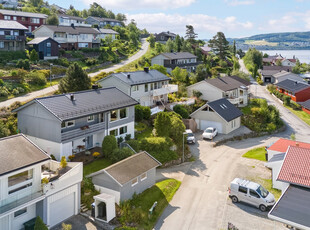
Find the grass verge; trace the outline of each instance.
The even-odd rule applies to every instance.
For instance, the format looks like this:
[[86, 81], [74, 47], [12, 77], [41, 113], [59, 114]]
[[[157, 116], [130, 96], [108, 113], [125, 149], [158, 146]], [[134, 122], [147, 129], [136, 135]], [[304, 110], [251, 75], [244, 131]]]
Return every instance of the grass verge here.
[[266, 161], [265, 155], [266, 153], [265, 147], [257, 147], [259, 148], [255, 148], [251, 150], [250, 150], [241, 156], [247, 158], [256, 159], [262, 161]]
[[[120, 208], [120, 215], [119, 219], [123, 226], [126, 226], [126, 224], [134, 223], [137, 229], [152, 229], [154, 226], [157, 220], [172, 199], [176, 192], [180, 188], [181, 182], [177, 180], [173, 179], [168, 179], [157, 183], [153, 186], [142, 193], [138, 195], [134, 195], [132, 199], [121, 203]], [[157, 201], [157, 205], [154, 210], [152, 214], [149, 214], [149, 209], [151, 208], [155, 201]], [[117, 229], [123, 229], [122, 227]]]
[[248, 179], [250, 180], [257, 183], [261, 185], [275, 196], [275, 199], [278, 200], [280, 198], [281, 194], [281, 190], [276, 189], [272, 187], [272, 179], [267, 179], [259, 177], [254, 177], [256, 178], [252, 178]]
[[105, 158], [101, 158], [97, 160], [96, 160], [91, 163], [87, 164], [83, 166], [83, 175], [85, 176], [97, 171], [98, 171], [111, 165], [112, 164], [111, 160]]
[[284, 106], [288, 109], [298, 117], [302, 120], [309, 125], [310, 125], [310, 114], [307, 113], [301, 110], [295, 110], [288, 106]]

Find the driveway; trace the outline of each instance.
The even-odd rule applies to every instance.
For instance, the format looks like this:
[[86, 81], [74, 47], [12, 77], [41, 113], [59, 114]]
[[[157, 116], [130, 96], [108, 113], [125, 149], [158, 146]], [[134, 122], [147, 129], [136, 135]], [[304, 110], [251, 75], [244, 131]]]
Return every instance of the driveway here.
[[[85, 217], [81, 215], [76, 215], [71, 217], [65, 221], [64, 222], [65, 224], [69, 224], [72, 226], [72, 230], [78, 229], [79, 230], [96, 230], [103, 229], [99, 227], [95, 225], [95, 224]], [[60, 224], [55, 226], [50, 230], [62, 230], [62, 225]]]
[[[230, 203], [227, 189], [232, 179], [240, 175], [244, 177], [248, 169], [256, 169], [250, 166], [242, 167], [247, 159], [240, 157], [247, 151], [257, 146], [264, 146], [275, 141], [277, 138], [263, 137], [234, 142], [213, 148], [212, 143], [201, 140], [197, 136], [198, 142], [194, 145], [190, 146], [192, 152], [196, 159], [189, 167], [185, 166], [181, 166], [172, 169], [170, 173], [168, 169], [162, 169], [158, 170], [159, 177], [176, 177], [178, 174], [178, 179], [182, 178], [182, 184], [180, 188], [173, 198], [169, 205], [165, 210], [156, 225], [154, 229], [227, 229], [228, 222], [234, 223], [237, 228], [242, 229], [285, 229], [282, 224], [273, 221], [266, 218], [266, 213], [262, 214], [254, 208], [240, 204], [236, 205]], [[180, 171], [173, 171], [176, 169]]]
[[[58, 85], [55, 85], [44, 89], [32, 92], [22, 96], [17, 97], [1, 102], [0, 103], [0, 108], [3, 107], [8, 107], [12, 104], [16, 102], [26, 102], [38, 97], [42, 97], [43, 96], [48, 95], [58, 90]], [[95, 76], [102, 72], [107, 72], [105, 73], [111, 72], [138, 59], [144, 55], [147, 52], [149, 44], [146, 40], [147, 39], [142, 39], [142, 45], [140, 50], [135, 54], [126, 60], [125, 60], [120, 63], [94, 73], [89, 74], [90, 78]]]

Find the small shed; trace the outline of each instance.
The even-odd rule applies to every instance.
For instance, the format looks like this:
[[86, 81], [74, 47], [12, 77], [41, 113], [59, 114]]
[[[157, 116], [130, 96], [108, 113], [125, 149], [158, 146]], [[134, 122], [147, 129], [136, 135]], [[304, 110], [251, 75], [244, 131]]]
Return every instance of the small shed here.
[[102, 193], [94, 197], [95, 203], [95, 217], [96, 219], [107, 223], [111, 220], [116, 216], [115, 211], [115, 198], [113, 195], [105, 194], [107, 193]]
[[35, 38], [26, 44], [30, 47], [30, 50], [35, 49], [39, 56], [39, 59], [43, 60], [54, 59], [58, 59], [59, 53], [59, 43], [53, 39], [49, 37], [39, 37]]

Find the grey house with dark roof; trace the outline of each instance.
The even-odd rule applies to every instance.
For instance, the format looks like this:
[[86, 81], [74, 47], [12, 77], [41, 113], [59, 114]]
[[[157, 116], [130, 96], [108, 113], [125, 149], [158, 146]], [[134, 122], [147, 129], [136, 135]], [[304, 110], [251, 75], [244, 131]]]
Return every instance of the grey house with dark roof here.
[[32, 49], [35, 49], [39, 56], [39, 59], [43, 60], [54, 59], [58, 59], [59, 53], [59, 43], [53, 39], [48, 37], [37, 37], [39, 38], [35, 38], [26, 44], [29, 46], [30, 53]]
[[134, 107], [138, 102], [126, 94], [114, 87], [90, 90], [47, 97], [37, 98], [16, 109], [18, 120], [18, 129], [30, 139], [49, 154], [53, 154], [58, 160], [63, 156], [67, 157], [83, 149], [90, 149], [96, 146], [101, 146], [103, 138], [107, 135], [114, 135], [117, 137], [124, 137], [129, 134], [134, 138]]
[[225, 98], [223, 98], [218, 100], [206, 103], [206, 104], [194, 112], [190, 115], [195, 121], [197, 124], [197, 129], [204, 130], [209, 127], [216, 127], [219, 133], [227, 134], [239, 128], [241, 124], [241, 120], [242, 112], [231, 103]]
[[86, 23], [92, 25], [97, 25], [101, 28], [107, 25], [111, 25], [112, 27], [117, 26], [123, 26], [123, 23], [120, 21], [115, 19], [107, 18], [103, 18], [90, 16], [86, 19]]
[[173, 52], [169, 53], [162, 53], [152, 58], [151, 63], [152, 65], [157, 64], [166, 67], [168, 72], [170, 72], [177, 67], [184, 69], [185, 69], [190, 72], [195, 72], [197, 65], [199, 64], [197, 60], [197, 56], [194, 55], [188, 52]]
[[217, 100], [221, 98], [226, 98], [233, 104], [240, 107], [248, 105], [248, 87], [251, 83], [236, 76], [225, 76], [227, 77], [222, 77], [211, 79], [204, 80], [196, 83], [187, 87], [188, 96], [193, 96], [193, 91], [198, 91], [202, 93], [201, 99], [208, 101], [212, 101]]
[[[60, 171], [60, 163], [52, 160], [46, 153], [22, 134], [0, 138], [0, 225], [0, 229], [7, 230], [25, 229], [26, 225], [31, 225], [39, 215], [47, 226], [52, 227], [60, 223], [70, 217], [79, 213], [80, 207], [80, 184], [82, 180], [83, 164], [79, 162], [68, 162], [67, 167]], [[41, 179], [46, 177], [47, 183], [42, 184]]]
[[176, 36], [176, 34], [168, 31], [166, 32], [162, 32], [154, 35], [155, 37], [155, 41], [158, 42], [165, 44], [169, 39], [173, 41], [175, 40]]
[[98, 81], [98, 82], [103, 88], [108, 87], [116, 87], [139, 102], [142, 106], [152, 106], [158, 103], [164, 103], [168, 102], [168, 93], [178, 92], [178, 85], [169, 84], [170, 78], [160, 72], [156, 70], [150, 70], [146, 67], [143, 71], [127, 72], [115, 73], [108, 76]]

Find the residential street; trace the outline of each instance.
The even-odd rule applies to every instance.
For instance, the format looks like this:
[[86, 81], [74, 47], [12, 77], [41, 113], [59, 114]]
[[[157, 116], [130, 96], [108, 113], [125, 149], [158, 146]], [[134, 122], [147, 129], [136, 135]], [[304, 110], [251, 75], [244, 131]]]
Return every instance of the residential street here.
[[[41, 90], [32, 92], [22, 96], [17, 97], [1, 102], [0, 103], [0, 108], [3, 107], [7, 107], [14, 103], [15, 102], [26, 102], [38, 97], [50, 94], [57, 90], [58, 90], [58, 85], [55, 85]], [[102, 72], [106, 72], [106, 73], [114, 71], [119, 68], [129, 63], [138, 59], [144, 55], [147, 52], [149, 44], [146, 40], [147, 39], [142, 39], [142, 45], [140, 50], [135, 54], [126, 60], [122, 61], [122, 62], [105, 69], [99, 71], [94, 73], [89, 74], [90, 77], [93, 77], [97, 75]]]

